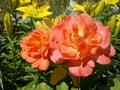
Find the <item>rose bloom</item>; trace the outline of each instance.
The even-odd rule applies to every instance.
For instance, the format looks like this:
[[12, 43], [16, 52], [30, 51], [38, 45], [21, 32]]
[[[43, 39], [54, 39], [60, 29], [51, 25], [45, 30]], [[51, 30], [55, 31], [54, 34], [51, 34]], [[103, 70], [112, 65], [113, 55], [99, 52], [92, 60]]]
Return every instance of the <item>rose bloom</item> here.
[[111, 62], [110, 57], [115, 55], [115, 50], [111, 44], [110, 43], [110, 32], [109, 27], [105, 26], [101, 23], [97, 21], [94, 21], [89, 15], [85, 14], [78, 14], [76, 15], [70, 16], [66, 16], [65, 18], [52, 28], [51, 37], [52, 37], [52, 41], [50, 46], [51, 48], [51, 55], [50, 57], [53, 62], [59, 64], [65, 62], [63, 61], [68, 61], [68, 69], [73, 75], [78, 76], [87, 76], [91, 74], [92, 74], [93, 69], [95, 66], [95, 62], [96, 62], [103, 65], [109, 64]]
[[49, 57], [49, 50], [48, 52], [49, 46], [49, 34], [50, 34], [48, 30], [41, 28], [37, 28], [39, 29], [34, 30], [31, 32], [30, 32], [28, 36], [24, 36], [21, 41], [20, 44], [20, 45], [22, 49], [22, 52], [21, 50], [20, 54], [24, 60], [25, 59], [27, 62], [31, 63], [33, 68], [37, 68], [41, 70], [47, 70], [49, 66], [50, 62]]

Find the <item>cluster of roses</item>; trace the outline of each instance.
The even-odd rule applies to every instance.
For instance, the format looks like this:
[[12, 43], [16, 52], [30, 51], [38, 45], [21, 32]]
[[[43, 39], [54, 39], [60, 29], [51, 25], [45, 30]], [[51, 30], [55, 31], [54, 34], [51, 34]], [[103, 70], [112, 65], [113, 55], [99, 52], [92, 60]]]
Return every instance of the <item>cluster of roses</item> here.
[[29, 33], [29, 35], [22, 38], [20, 45], [22, 49], [20, 53], [23, 58], [24, 59], [31, 64], [33, 68], [37, 68], [41, 70], [47, 70], [50, 65], [50, 63], [51, 61], [56, 64], [60, 64], [64, 62], [67, 62], [68, 69], [73, 75], [78, 76], [87, 76], [91, 74], [95, 66], [95, 62], [96, 62], [103, 65], [108, 64], [111, 62], [110, 57], [115, 55], [115, 50], [111, 44], [110, 41], [110, 34], [109, 27], [105, 26], [101, 23], [92, 19], [92, 17], [86, 14], [79, 14], [71, 16], [66, 16], [66, 17], [51, 28], [51, 30], [48, 30], [44, 28], [38, 28]]

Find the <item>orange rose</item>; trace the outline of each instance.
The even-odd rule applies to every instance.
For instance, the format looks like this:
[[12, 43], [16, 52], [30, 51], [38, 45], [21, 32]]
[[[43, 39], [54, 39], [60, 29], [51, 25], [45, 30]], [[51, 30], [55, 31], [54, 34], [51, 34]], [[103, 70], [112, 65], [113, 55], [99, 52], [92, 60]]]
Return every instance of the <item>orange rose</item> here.
[[52, 38], [52, 42], [50, 43], [51, 51], [51, 57], [50, 55], [51, 60], [55, 63], [61, 63], [65, 61], [68, 61], [68, 68], [71, 73], [76, 76], [87, 76], [91, 74], [95, 66], [95, 62], [99, 63], [100, 64], [108, 64], [111, 62], [110, 57], [115, 55], [115, 51], [111, 44], [110, 43], [110, 32], [108, 27], [106, 26], [102, 26], [104, 25], [99, 22], [95, 21], [89, 15], [85, 14], [81, 14], [77, 15], [71, 16], [66, 16], [65, 18], [52, 28], [51, 36]]
[[49, 31], [42, 28], [37, 28], [39, 29], [34, 30], [31, 32], [30, 32], [28, 36], [23, 37], [20, 43], [20, 45], [22, 49], [21, 53], [20, 54], [23, 58], [24, 59], [28, 62], [31, 63], [33, 68], [39, 68], [41, 70], [47, 70], [49, 66], [50, 62], [49, 58], [49, 54], [47, 53], [49, 53], [48, 48], [49, 50], [49, 41], [48, 43], [49, 39]]

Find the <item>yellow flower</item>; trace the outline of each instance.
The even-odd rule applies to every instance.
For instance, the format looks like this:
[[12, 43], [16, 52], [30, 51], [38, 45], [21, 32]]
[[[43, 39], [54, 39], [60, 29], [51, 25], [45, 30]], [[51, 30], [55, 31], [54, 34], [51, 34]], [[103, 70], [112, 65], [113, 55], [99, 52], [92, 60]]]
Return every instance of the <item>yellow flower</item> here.
[[22, 5], [28, 3], [32, 2], [30, 1], [32, 0], [19, 0], [19, 3]]
[[24, 13], [22, 17], [23, 22], [27, 17], [39, 18], [43, 18], [47, 16], [52, 14], [53, 13], [48, 11], [48, 10], [50, 7], [48, 3], [47, 3], [44, 5], [40, 7], [38, 7], [38, 3], [37, 2], [33, 2], [32, 5], [25, 6], [21, 7], [17, 7], [19, 8], [15, 9]]
[[102, 11], [103, 10], [105, 5], [104, 6], [104, 1], [99, 1], [101, 2], [96, 3], [91, 6], [91, 14], [90, 15], [94, 17], [95, 16], [99, 15]]
[[62, 20], [62, 17], [59, 17], [59, 16], [55, 18], [53, 22], [54, 24], [54, 25], [58, 23], [58, 22]]
[[119, 1], [120, 0], [105, 0], [106, 4], [116, 5]]
[[36, 23], [38, 27], [41, 27], [49, 29], [56, 24], [61, 20], [62, 20], [62, 17], [59, 16], [55, 18], [44, 18], [43, 21], [37, 21]]
[[78, 10], [84, 13], [86, 13], [85, 6], [83, 6], [78, 4], [77, 3], [73, 9], [73, 11], [78, 11]]
[[47, 28], [43, 25], [42, 21], [36, 21], [36, 23], [38, 27], [42, 27]]
[[35, 1], [36, 0], [12, 0], [12, 4], [10, 5], [13, 5], [15, 7], [19, 7], [26, 4], [29, 4]]
[[118, 17], [116, 18], [120, 23], [120, 14], [115, 15]]

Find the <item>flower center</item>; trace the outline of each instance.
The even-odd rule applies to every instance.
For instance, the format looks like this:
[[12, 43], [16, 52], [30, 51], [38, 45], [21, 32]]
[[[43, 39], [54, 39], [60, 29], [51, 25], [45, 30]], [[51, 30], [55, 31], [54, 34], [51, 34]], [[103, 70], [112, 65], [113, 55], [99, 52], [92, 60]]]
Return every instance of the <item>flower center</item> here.
[[80, 41], [82, 41], [81, 35], [80, 37], [78, 34], [73, 34], [72, 36], [72, 40], [75, 44], [79, 44]]
[[101, 43], [101, 35], [97, 34], [99, 33], [87, 34], [79, 33], [75, 33], [71, 35], [71, 37], [73, 44], [71, 44], [71, 47], [74, 48], [79, 52], [80, 52], [80, 56], [83, 56], [88, 53], [91, 49], [95, 47]]

